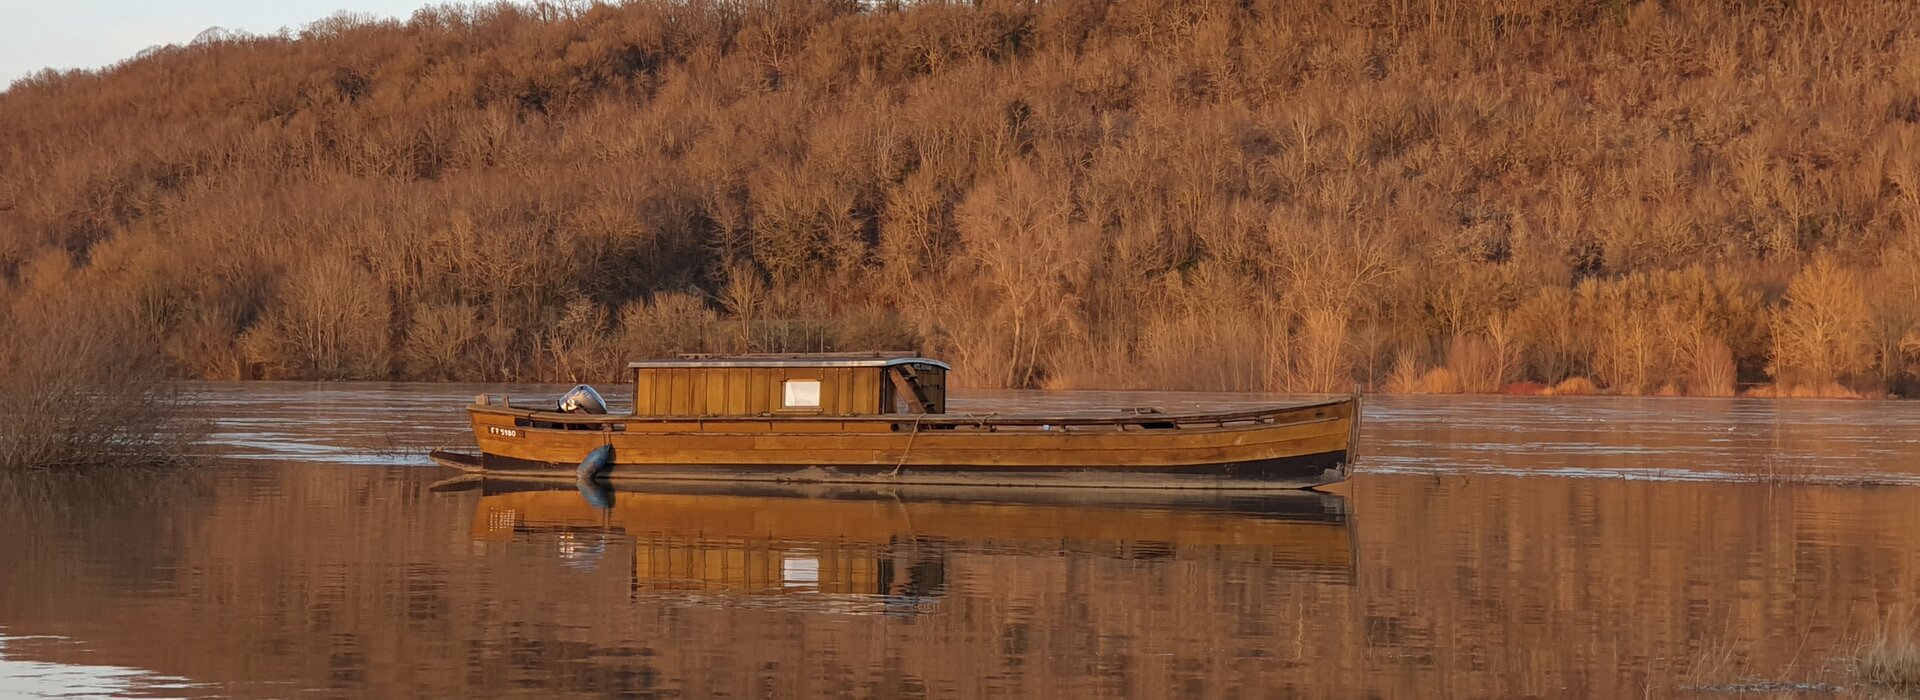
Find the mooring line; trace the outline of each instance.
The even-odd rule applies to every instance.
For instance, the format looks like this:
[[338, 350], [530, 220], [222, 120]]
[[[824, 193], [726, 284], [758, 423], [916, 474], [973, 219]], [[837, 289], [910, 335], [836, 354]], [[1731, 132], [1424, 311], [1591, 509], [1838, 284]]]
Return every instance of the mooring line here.
[[927, 414], [923, 412], [915, 416], [908, 442], [904, 449], [900, 458], [893, 469], [889, 474], [890, 479], [895, 478], [903, 467], [909, 456], [920, 429], [921, 421]]

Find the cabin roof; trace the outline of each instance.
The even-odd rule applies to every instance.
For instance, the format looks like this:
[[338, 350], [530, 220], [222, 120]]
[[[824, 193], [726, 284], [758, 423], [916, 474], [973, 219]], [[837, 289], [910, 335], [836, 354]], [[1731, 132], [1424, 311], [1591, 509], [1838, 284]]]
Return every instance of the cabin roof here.
[[736, 367], [798, 368], [825, 367], [887, 367], [910, 364], [927, 364], [951, 371], [951, 367], [944, 362], [907, 353], [799, 353], [795, 354], [685, 354], [669, 359], [653, 359], [628, 362], [627, 369], [670, 368], [713, 368]]

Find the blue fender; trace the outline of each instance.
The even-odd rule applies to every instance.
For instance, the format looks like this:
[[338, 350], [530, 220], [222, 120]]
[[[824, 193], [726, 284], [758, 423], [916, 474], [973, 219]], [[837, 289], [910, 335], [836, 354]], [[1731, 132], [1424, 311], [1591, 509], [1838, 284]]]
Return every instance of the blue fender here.
[[612, 508], [614, 497], [612, 491], [598, 482], [591, 479], [584, 478], [576, 480], [577, 489], [589, 506], [598, 510], [606, 510]]
[[602, 445], [591, 452], [582, 460], [576, 470], [577, 479], [589, 480], [598, 476], [610, 467], [613, 456], [613, 449], [611, 445]]

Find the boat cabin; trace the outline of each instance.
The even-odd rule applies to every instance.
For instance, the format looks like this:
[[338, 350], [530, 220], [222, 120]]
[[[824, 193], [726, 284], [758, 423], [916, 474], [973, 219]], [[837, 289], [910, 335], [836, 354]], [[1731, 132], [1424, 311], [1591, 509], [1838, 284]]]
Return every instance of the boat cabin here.
[[853, 416], [900, 414], [945, 413], [947, 363], [908, 354], [856, 353], [818, 353], [808, 354], [682, 355], [672, 359], [636, 361], [627, 365], [636, 383], [632, 415], [654, 417], [726, 417], [786, 415]]

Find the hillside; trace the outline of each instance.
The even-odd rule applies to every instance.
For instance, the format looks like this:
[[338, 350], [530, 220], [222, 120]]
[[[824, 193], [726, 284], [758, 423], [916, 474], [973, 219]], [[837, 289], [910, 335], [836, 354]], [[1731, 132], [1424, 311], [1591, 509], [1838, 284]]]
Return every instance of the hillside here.
[[334, 16], [281, 36], [210, 34], [94, 72], [41, 73], [0, 92], [0, 323], [15, 331], [86, 324], [81, 310], [131, 318], [121, 343], [152, 346], [179, 377], [605, 380], [619, 358], [686, 351], [912, 348], [951, 358], [973, 385], [1285, 390], [1482, 391], [1585, 377], [1607, 392], [1728, 395], [1744, 384], [1777, 384], [1776, 393], [1916, 393], [1920, 372], [1920, 14], [1905, 0], [1737, 3], [1516, 0], [1489, 3], [1093, 0], [886, 3], [655, 1], [616, 5], [440, 6], [395, 23]]

